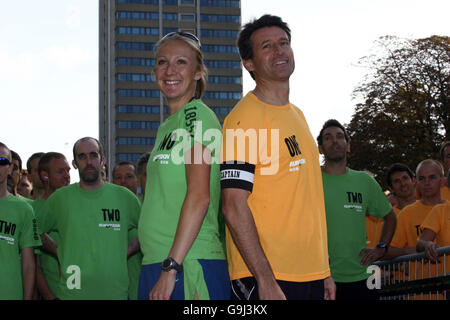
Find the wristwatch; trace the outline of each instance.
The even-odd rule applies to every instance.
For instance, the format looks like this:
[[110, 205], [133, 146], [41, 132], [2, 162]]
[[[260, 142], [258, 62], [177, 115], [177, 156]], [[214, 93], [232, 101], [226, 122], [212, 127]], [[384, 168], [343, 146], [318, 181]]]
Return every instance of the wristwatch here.
[[381, 248], [385, 249], [385, 253], [387, 252], [389, 248], [389, 244], [388, 244], [384, 242], [380, 241], [376, 246], [376, 248]]
[[179, 273], [183, 271], [183, 266], [177, 263], [173, 258], [169, 257], [163, 261], [161, 265], [162, 272], [163, 271], [167, 272], [173, 269], [177, 271], [177, 273]]

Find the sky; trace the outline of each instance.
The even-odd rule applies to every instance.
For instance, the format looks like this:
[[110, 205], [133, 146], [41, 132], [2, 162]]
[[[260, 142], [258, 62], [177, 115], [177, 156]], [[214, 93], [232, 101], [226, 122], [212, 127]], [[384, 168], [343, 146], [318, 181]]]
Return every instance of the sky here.
[[[98, 29], [98, 2], [94, 0], [3, 0], [0, 15], [0, 104], [1, 111], [0, 140], [19, 153], [24, 163], [32, 153], [39, 151], [56, 151], [64, 153], [70, 162], [72, 158], [72, 146], [77, 139], [84, 136], [98, 137]], [[343, 123], [350, 122], [356, 103], [351, 97], [352, 91], [362, 80], [367, 71], [357, 66], [358, 59], [372, 52], [375, 40], [384, 35], [390, 35], [408, 38], [424, 38], [433, 35], [450, 35], [450, 24], [448, 20], [450, 0], [287, 0], [241, 0], [243, 24], [266, 13], [280, 16], [291, 28], [296, 67], [290, 83], [290, 100], [304, 112], [312, 133], [316, 137], [325, 121], [333, 117]], [[254, 82], [244, 70], [243, 85], [245, 94], [254, 88]], [[72, 182], [79, 181], [77, 172], [71, 169]]]

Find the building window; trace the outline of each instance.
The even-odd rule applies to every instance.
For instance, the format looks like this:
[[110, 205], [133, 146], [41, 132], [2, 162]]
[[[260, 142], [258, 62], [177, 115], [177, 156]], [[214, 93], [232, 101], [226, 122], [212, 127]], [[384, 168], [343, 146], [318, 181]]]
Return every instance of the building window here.
[[143, 154], [135, 153], [120, 153], [116, 155], [116, 161], [119, 162], [123, 161], [136, 162], [139, 160], [142, 155]]
[[139, 35], [158, 36], [159, 36], [159, 30], [158, 28], [144, 27], [117, 27], [116, 32], [118, 34], [122, 34]]
[[195, 0], [180, 0], [180, 4], [183, 5], [193, 5], [195, 4], [194, 1]]
[[[158, 105], [118, 105], [116, 110], [120, 113], [129, 113], [148, 114], [160, 114], [160, 106]], [[163, 106], [163, 112], [164, 114], [168, 114], [168, 108], [167, 106]]]
[[151, 74], [139, 73], [118, 73], [117, 76], [117, 81], [134, 82], [155, 82], [154, 76]]
[[237, 0], [201, 0], [201, 6], [223, 7], [235, 8], [239, 8], [239, 1]]
[[118, 121], [117, 124], [118, 129], [129, 129], [148, 130], [156, 130], [159, 128], [160, 122], [158, 121]]
[[201, 37], [221, 38], [233, 38], [237, 39], [238, 33], [238, 31], [234, 30], [220, 30], [206, 29], [202, 29], [201, 32]]
[[155, 143], [156, 138], [154, 137], [118, 137], [116, 141], [117, 144], [120, 145], [154, 145]]
[[173, 5], [177, 6], [178, 4], [178, 0], [163, 0], [163, 4], [166, 5]]
[[201, 14], [200, 17], [200, 21], [202, 22], [221, 23], [240, 23], [240, 16], [236, 15], [217, 15]]
[[136, 58], [124, 57], [121, 57], [117, 58], [116, 63], [117, 65], [126, 66], [138, 66], [153, 67], [155, 63], [155, 60], [151, 58]]
[[148, 90], [140, 89], [118, 89], [117, 92], [117, 96], [120, 97], [142, 98], [159, 98], [160, 96], [160, 92], [159, 90], [155, 90], [147, 89]]
[[142, 20], [159, 20], [159, 16], [158, 12], [146, 12], [122, 11], [118, 11], [117, 14], [117, 19], [121, 19]]
[[121, 41], [116, 43], [116, 49], [119, 50], [136, 50], [149, 51], [153, 51], [155, 46], [155, 43], [141, 42], [127, 42]]
[[205, 45], [201, 47], [204, 52], [228, 53], [238, 53], [238, 49], [236, 46], [230, 45]]
[[125, 3], [142, 4], [153, 4], [157, 5], [159, 2], [159, 0], [117, 0], [117, 3], [120, 4]]
[[237, 92], [213, 91], [206, 91], [203, 98], [208, 99], [228, 100], [239, 100], [242, 98], [242, 94], [241, 92]]
[[204, 60], [204, 63], [207, 68], [215, 68], [234, 69], [240, 69], [241, 67], [241, 63], [240, 61], [222, 60]]
[[210, 83], [221, 84], [241, 84], [241, 77], [222, 76], [209, 76], [208, 78], [208, 82]]
[[180, 14], [180, 20], [185, 21], [195, 21], [195, 15], [193, 14]]

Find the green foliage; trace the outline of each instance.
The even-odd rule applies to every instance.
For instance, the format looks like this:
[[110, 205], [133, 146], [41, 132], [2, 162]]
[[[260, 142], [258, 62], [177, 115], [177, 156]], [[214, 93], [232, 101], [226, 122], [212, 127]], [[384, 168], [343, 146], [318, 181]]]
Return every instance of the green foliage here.
[[390, 36], [379, 38], [376, 44], [377, 53], [360, 59], [359, 64], [369, 70], [362, 83], [353, 91], [353, 98], [360, 101], [356, 106], [355, 112], [350, 123], [347, 127], [351, 138], [351, 152], [348, 166], [360, 170], [368, 170], [375, 174], [378, 181], [385, 187], [385, 171], [394, 162], [406, 163], [413, 171], [420, 161], [427, 158], [439, 159], [439, 146], [442, 141], [450, 138], [450, 37], [433, 36], [423, 39], [408, 40]]

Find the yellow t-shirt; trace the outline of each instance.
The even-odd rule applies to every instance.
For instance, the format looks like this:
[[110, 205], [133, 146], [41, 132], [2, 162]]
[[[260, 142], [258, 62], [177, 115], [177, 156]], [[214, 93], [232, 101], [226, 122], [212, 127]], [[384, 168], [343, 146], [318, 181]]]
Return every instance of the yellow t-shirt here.
[[[328, 260], [327, 235], [322, 181], [318, 150], [302, 112], [292, 104], [281, 106], [273, 106], [260, 101], [253, 93], [248, 93], [234, 108], [224, 121], [223, 132], [221, 179], [222, 188], [236, 188], [248, 190], [250, 194], [247, 201], [255, 222], [261, 245], [278, 280], [301, 282], [323, 279], [330, 275]], [[230, 278], [235, 279], [252, 276], [227, 230], [226, 239]], [[246, 135], [247, 138], [238, 140]]]
[[[401, 248], [406, 247], [416, 247], [421, 234], [421, 226], [427, 216], [435, 206], [425, 206], [419, 199], [416, 202], [404, 208], [400, 213], [398, 217], [397, 228], [390, 246]], [[436, 276], [436, 268], [429, 266], [428, 263], [423, 264], [419, 261], [416, 263], [411, 263], [411, 268], [409, 272], [409, 279], [412, 280], [424, 279]], [[426, 300], [429, 297], [425, 296]]]
[[[367, 248], [375, 248], [378, 243], [380, 239], [384, 223], [384, 219], [382, 218], [380, 219], [370, 215], [366, 215], [366, 230]], [[401, 210], [393, 205], [393, 209], [396, 214], [397, 218]]]
[[[421, 226], [422, 231], [426, 228], [431, 230], [437, 234], [435, 240], [439, 247], [450, 246], [450, 202], [446, 200], [446, 203], [437, 205], [432, 209], [423, 222]], [[450, 273], [450, 258], [447, 254], [446, 263], [447, 273]], [[441, 268], [443, 268], [443, 264], [441, 260]]]
[[409, 247], [416, 247], [419, 238], [421, 233], [420, 230], [420, 226], [426, 217], [433, 207], [424, 205], [420, 200], [418, 200], [412, 204], [407, 206], [399, 213], [398, 218], [396, 231], [393, 238], [391, 242], [391, 246], [400, 248]]
[[441, 198], [444, 200], [450, 201], [450, 187], [449, 187], [445, 185], [441, 188]]

